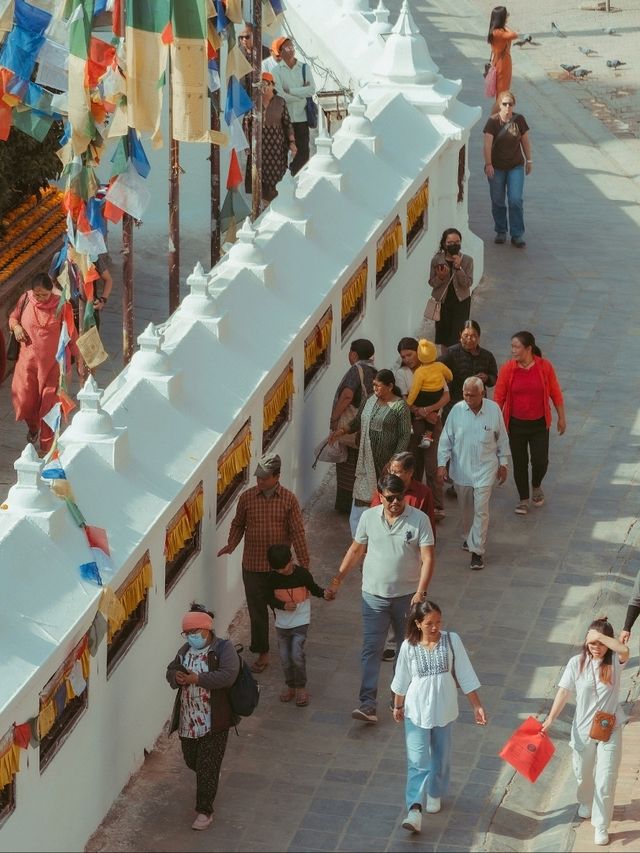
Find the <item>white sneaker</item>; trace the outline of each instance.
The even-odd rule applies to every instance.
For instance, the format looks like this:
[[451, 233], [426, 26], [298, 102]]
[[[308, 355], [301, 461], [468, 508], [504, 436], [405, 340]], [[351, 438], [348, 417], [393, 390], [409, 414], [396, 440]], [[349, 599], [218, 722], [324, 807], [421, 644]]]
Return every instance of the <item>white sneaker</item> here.
[[579, 804], [578, 812], [578, 816], [582, 819], [589, 819], [591, 816], [591, 806], [584, 804]]
[[435, 797], [427, 796], [426, 807], [426, 811], [431, 814], [438, 813], [441, 809], [441, 798]]
[[416, 808], [412, 808], [405, 819], [402, 824], [403, 828], [412, 832], [417, 833], [421, 832], [422, 818], [422, 814], [420, 810]]
[[597, 828], [596, 827], [594, 837], [594, 845], [604, 846], [609, 844], [609, 837], [607, 829]]
[[192, 829], [201, 831], [209, 828], [213, 821], [213, 815], [208, 815], [199, 813], [194, 821], [192, 825]]

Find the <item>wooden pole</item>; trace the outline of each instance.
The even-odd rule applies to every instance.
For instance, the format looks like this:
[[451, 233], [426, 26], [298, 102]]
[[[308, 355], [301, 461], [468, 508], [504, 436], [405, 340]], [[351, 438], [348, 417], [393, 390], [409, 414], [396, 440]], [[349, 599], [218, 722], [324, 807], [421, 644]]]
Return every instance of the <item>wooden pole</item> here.
[[253, 102], [251, 151], [252, 155], [252, 220], [256, 219], [261, 212], [262, 190], [262, 89], [261, 85], [262, 67], [262, 0], [253, 0], [253, 18], [252, 79]]
[[133, 217], [125, 213], [122, 220], [122, 253], [123, 257], [122, 268], [122, 279], [123, 283], [122, 296], [122, 329], [123, 363], [128, 364], [132, 357], [134, 349], [134, 299], [133, 276]]
[[[211, 225], [210, 236], [210, 263], [212, 268], [220, 258], [221, 246], [220, 219], [220, 146], [212, 143], [210, 147], [210, 191], [211, 195], [210, 212]], [[211, 95], [210, 101], [211, 127], [212, 131], [220, 131], [220, 89]]]
[[173, 97], [171, 63], [169, 58], [168, 66], [169, 78], [169, 134], [170, 138], [169, 163], [169, 253], [168, 257], [169, 277], [169, 314], [173, 313], [178, 308], [180, 301], [180, 232], [179, 209], [179, 177], [180, 173], [179, 152], [179, 142], [173, 138]]

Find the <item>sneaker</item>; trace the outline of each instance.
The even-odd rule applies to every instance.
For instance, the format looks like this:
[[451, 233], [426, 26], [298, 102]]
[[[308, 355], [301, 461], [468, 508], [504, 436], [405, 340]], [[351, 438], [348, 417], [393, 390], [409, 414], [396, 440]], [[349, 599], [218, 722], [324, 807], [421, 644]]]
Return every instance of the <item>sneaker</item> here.
[[544, 505], [545, 501], [545, 497], [542, 489], [540, 487], [532, 489], [532, 504], [536, 507], [540, 507]]
[[430, 449], [432, 442], [432, 438], [430, 435], [424, 434], [419, 444], [419, 449]]
[[484, 563], [483, 556], [472, 551], [470, 567], [473, 570], [482, 570], [484, 567]]
[[609, 837], [607, 829], [597, 828], [596, 827], [594, 835], [594, 845], [604, 846], [609, 844]]
[[462, 544], [462, 549], [468, 552], [469, 550], [468, 544], [466, 539], [465, 539]]
[[213, 815], [207, 815], [202, 813], [198, 814], [192, 825], [192, 829], [200, 831], [205, 830], [209, 828], [213, 821]]
[[437, 797], [432, 797], [427, 795], [426, 812], [433, 814], [438, 813], [441, 809], [441, 798]]
[[419, 808], [413, 808], [409, 810], [407, 817], [403, 820], [402, 827], [407, 830], [414, 833], [418, 833], [421, 831], [422, 819], [422, 814]]
[[580, 804], [578, 810], [578, 816], [582, 819], [589, 819], [591, 816], [591, 806], [584, 804]]
[[526, 243], [523, 238], [519, 237], [512, 237], [511, 242], [515, 247], [520, 249], [526, 247]]
[[385, 648], [382, 654], [382, 660], [386, 662], [390, 662], [394, 660], [396, 656], [396, 651], [392, 648]]
[[352, 713], [352, 718], [361, 721], [369, 723], [377, 723], [378, 721], [376, 710], [369, 707], [358, 707]]
[[519, 502], [516, 506], [515, 511], [516, 514], [523, 515], [528, 514], [529, 510], [529, 504], [528, 500], [524, 500]]
[[495, 238], [494, 239], [494, 243], [499, 244], [504, 244], [506, 241], [506, 234], [504, 233], [497, 233]]

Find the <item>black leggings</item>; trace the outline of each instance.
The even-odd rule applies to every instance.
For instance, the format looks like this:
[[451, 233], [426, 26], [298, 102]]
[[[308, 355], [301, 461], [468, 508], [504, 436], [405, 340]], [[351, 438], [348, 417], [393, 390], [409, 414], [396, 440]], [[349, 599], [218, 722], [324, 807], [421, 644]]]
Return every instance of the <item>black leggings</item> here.
[[228, 729], [216, 732], [211, 731], [203, 736], [196, 738], [180, 737], [184, 760], [187, 766], [196, 773], [196, 811], [201, 814], [211, 815], [213, 811], [213, 805], [217, 792], [222, 761], [225, 753], [228, 736]]
[[509, 440], [512, 457], [514, 477], [520, 500], [527, 500], [529, 496], [529, 460], [531, 463], [531, 484], [534, 489], [540, 487], [548, 467], [549, 431], [544, 418], [533, 420], [521, 420], [511, 416], [509, 424]]

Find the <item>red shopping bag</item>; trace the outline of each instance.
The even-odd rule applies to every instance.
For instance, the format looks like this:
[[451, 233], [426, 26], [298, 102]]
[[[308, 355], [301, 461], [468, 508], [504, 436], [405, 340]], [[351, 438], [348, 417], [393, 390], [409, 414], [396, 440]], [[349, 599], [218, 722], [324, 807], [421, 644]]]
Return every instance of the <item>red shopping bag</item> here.
[[531, 715], [511, 736], [500, 752], [499, 756], [530, 781], [535, 782], [554, 754], [555, 748], [549, 737], [542, 733], [542, 724]]

